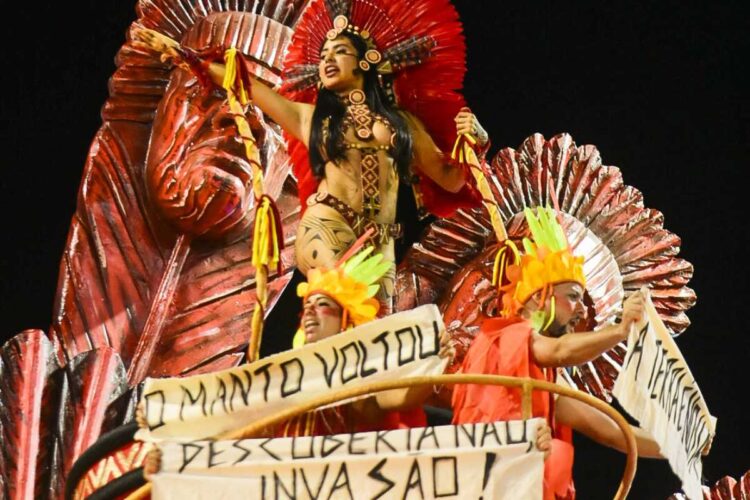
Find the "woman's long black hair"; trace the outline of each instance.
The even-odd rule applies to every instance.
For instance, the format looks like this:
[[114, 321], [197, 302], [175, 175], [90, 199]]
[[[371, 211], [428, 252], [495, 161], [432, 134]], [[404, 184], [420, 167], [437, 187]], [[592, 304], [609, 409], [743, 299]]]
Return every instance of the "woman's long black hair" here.
[[[345, 147], [343, 141], [343, 125], [346, 108], [336, 93], [321, 86], [312, 118], [309, 146], [309, 159], [314, 175], [319, 179], [324, 176], [326, 162], [345, 159]], [[408, 183], [411, 177], [410, 168], [413, 148], [412, 139], [405, 117], [394, 104], [390, 102], [379, 83], [375, 65], [371, 65], [369, 70], [364, 73], [364, 91], [367, 103], [372, 111], [385, 117], [396, 132], [396, 138], [392, 156], [401, 180]], [[368, 46], [359, 36], [344, 32], [340, 34], [351, 41], [357, 52], [359, 61], [363, 58]], [[328, 118], [328, 140], [323, 144], [323, 128], [325, 119]]]

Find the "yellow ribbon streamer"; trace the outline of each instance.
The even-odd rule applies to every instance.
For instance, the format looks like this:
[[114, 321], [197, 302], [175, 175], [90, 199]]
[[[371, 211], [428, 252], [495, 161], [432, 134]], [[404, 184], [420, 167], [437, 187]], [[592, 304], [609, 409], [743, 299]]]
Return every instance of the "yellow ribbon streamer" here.
[[280, 259], [280, 239], [282, 231], [278, 225], [270, 199], [264, 195], [264, 174], [260, 166], [260, 152], [245, 114], [245, 107], [250, 101], [250, 93], [238, 76], [238, 56], [236, 48], [230, 48], [225, 53], [225, 72], [222, 84], [227, 93], [228, 103], [244, 146], [246, 155], [251, 165], [253, 194], [257, 202], [253, 236], [251, 263], [255, 269], [256, 287], [256, 303], [251, 322], [251, 335], [248, 348], [248, 361], [254, 361], [258, 356], [264, 321], [264, 313], [268, 299], [267, 279], [269, 269], [277, 266]]
[[465, 133], [457, 137], [453, 150], [451, 154], [451, 158], [459, 162], [468, 164], [473, 175], [476, 181], [477, 187], [482, 196], [485, 207], [489, 213], [491, 224], [495, 233], [498, 243], [507, 239], [507, 234], [497, 205], [493, 200], [494, 198], [477, 156], [472, 147], [478, 141], [470, 134]]
[[272, 268], [277, 266], [280, 258], [280, 248], [278, 236], [280, 229], [277, 224], [269, 198], [264, 196], [256, 210], [256, 216], [253, 241], [252, 265], [257, 268], [261, 266]]

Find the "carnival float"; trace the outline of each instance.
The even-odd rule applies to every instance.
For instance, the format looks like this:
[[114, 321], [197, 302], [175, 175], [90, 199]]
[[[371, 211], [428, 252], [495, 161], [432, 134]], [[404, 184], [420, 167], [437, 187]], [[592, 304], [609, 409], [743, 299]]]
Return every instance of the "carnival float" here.
[[[674, 498], [746, 498], [750, 476], [700, 487], [700, 456], [709, 449], [716, 425], [673, 339], [690, 325], [692, 264], [679, 257], [680, 238], [664, 227], [663, 217], [593, 145], [577, 145], [571, 135], [532, 135], [516, 148], [503, 148], [492, 158], [484, 158], [479, 128], [457, 136], [454, 118], [466, 105], [461, 93], [465, 70], [465, 47], [459, 17], [448, 0], [270, 0], [264, 1], [140, 0], [126, 42], [118, 52], [99, 131], [92, 142], [60, 267], [54, 315], [49, 331], [25, 330], [3, 346], [0, 368], [0, 489], [4, 498], [246, 497], [259, 498], [461, 498], [484, 495], [488, 498], [555, 497], [541, 487], [545, 455], [537, 441], [540, 424], [555, 411], [536, 412], [539, 388], [581, 401], [611, 417], [622, 433], [628, 458], [615, 498], [624, 498], [635, 473], [636, 443], [631, 426], [634, 417], [647, 432], [649, 422], [672, 442], [657, 442], [686, 489]], [[407, 114], [414, 145], [426, 133], [442, 153], [445, 170], [411, 170], [405, 196], [414, 188], [415, 210], [436, 215], [400, 260], [394, 263], [395, 220], [385, 220], [389, 198], [381, 183], [383, 155], [399, 148], [397, 128], [350, 93], [342, 131], [346, 152], [355, 150], [364, 204], [356, 209], [321, 189], [321, 177], [333, 192], [334, 174], [316, 172], [304, 142], [274, 109], [260, 110], [264, 89], [275, 89], [295, 103], [316, 103], [322, 46], [347, 32], [364, 40], [360, 71], [372, 72], [383, 95]], [[570, 281], [584, 286], [574, 330], [596, 333], [616, 329], [627, 299], [642, 294], [649, 326], [635, 329], [588, 361], [553, 369], [546, 380], [502, 377], [503, 373], [467, 370], [470, 348], [483, 329], [511, 306], [525, 258], [558, 255], [552, 278], [528, 293]], [[340, 335], [271, 353], [263, 344], [277, 332], [268, 320], [294, 291], [305, 301], [317, 293], [335, 304], [314, 304], [312, 310], [339, 306]], [[514, 418], [449, 422], [461, 388], [469, 383], [514, 386], [522, 396]], [[336, 241], [336, 262], [305, 267], [305, 278], [293, 278], [301, 255], [298, 240], [313, 230], [335, 233], [324, 217], [310, 215], [311, 199], [337, 211], [351, 229], [315, 247], [313, 260]], [[418, 393], [444, 425], [426, 425], [425, 416], [393, 412], [377, 395], [398, 392]], [[648, 391], [662, 384], [664, 417], [638, 412], [636, 383], [641, 362], [653, 364]], [[361, 407], [374, 401], [387, 411], [380, 422], [332, 424], [326, 419], [342, 419], [341, 402]], [[445, 189], [439, 176], [449, 169], [463, 174], [460, 189]], [[644, 339], [653, 333], [660, 350], [647, 360]], [[630, 415], [628, 421], [609, 405], [615, 397]], [[387, 127], [387, 144], [366, 148]], [[554, 310], [535, 328], [546, 329], [556, 318]], [[684, 433], [670, 437], [670, 418]]]

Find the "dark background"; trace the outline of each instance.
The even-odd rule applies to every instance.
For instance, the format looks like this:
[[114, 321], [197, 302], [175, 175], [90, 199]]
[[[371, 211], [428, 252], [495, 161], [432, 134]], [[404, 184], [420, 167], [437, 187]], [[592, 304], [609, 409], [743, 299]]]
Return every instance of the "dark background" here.
[[[531, 133], [540, 132], [548, 137], [563, 131], [571, 133], [578, 144], [595, 144], [607, 165], [621, 166], [626, 182], [642, 190], [646, 205], [664, 212], [667, 228], [682, 237], [681, 255], [696, 266], [692, 284], [700, 300], [689, 313], [694, 325], [677, 341], [703, 390], [710, 409], [719, 418], [718, 435], [710, 457], [705, 460], [704, 475], [712, 483], [726, 473], [738, 477], [750, 467], [748, 418], [742, 409], [750, 393], [747, 388], [748, 316], [748, 228], [746, 172], [750, 131], [750, 104], [743, 70], [750, 55], [746, 2], [708, 2], [700, 7], [683, 2], [604, 3], [455, 0], [466, 28], [469, 56], [466, 97], [493, 139], [494, 147], [517, 146]], [[48, 328], [58, 269], [89, 143], [100, 124], [99, 109], [107, 96], [107, 81], [114, 68], [113, 57], [124, 40], [124, 31], [135, 17], [133, 1], [103, 2], [93, 0], [45, 5], [14, 2], [4, 8], [2, 70], [0, 189], [3, 205], [0, 330], [3, 340], [26, 328]], [[577, 441], [576, 480], [581, 498], [602, 498], [614, 492], [625, 458], [581, 439]], [[679, 487], [665, 462], [641, 460], [632, 498], [664, 498]]]

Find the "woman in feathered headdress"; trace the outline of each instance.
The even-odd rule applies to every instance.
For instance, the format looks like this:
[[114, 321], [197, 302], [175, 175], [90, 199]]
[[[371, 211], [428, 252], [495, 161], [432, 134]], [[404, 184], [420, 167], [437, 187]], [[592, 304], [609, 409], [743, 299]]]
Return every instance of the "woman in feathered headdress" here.
[[[304, 303], [300, 328], [295, 336], [293, 345], [296, 349], [307, 343], [313, 343], [338, 334], [348, 334], [347, 330], [376, 319], [380, 304], [374, 297], [378, 291], [380, 278], [394, 265], [379, 254], [371, 255], [374, 249], [370, 247], [328, 269], [314, 268], [308, 274], [308, 281], [298, 284], [297, 293]], [[347, 404], [311, 411], [279, 424], [270, 434], [281, 436], [294, 436], [345, 433], [361, 430], [379, 430], [407, 426], [423, 426], [427, 422], [420, 406], [432, 390], [428, 385], [382, 392]], [[449, 344], [447, 335], [444, 331], [440, 338], [440, 349], [438, 355], [443, 358], [452, 358], [455, 352]], [[347, 255], [356, 250], [350, 249]]]
[[[285, 82], [279, 94], [241, 70], [241, 84], [256, 105], [286, 131], [304, 213], [297, 235], [296, 254], [298, 267], [304, 272], [316, 267], [330, 267], [352, 242], [369, 229], [374, 229], [371, 241], [390, 262], [395, 260], [393, 241], [403, 230], [395, 221], [399, 181], [413, 184], [418, 205], [437, 216], [445, 216], [462, 207], [477, 206], [481, 200], [467, 171], [441, 153], [449, 148], [457, 132], [474, 134], [482, 145], [488, 144], [486, 133], [465, 106], [460, 90], [465, 70], [465, 46], [458, 15], [448, 0], [312, 0], [296, 25], [285, 59]], [[207, 62], [202, 56], [176, 46], [166, 49], [208, 81], [223, 81], [224, 65]], [[382, 281], [381, 298], [393, 295], [393, 270]]]

